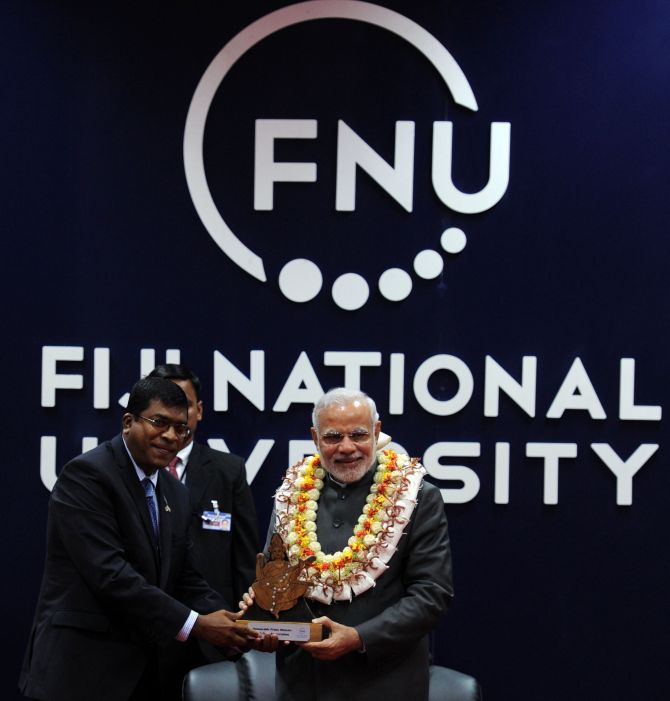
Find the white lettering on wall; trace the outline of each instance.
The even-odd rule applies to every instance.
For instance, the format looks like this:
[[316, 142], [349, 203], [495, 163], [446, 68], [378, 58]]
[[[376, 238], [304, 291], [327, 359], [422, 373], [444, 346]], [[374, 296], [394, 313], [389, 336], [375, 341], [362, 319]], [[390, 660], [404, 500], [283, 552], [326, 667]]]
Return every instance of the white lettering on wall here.
[[487, 355], [485, 359], [485, 374], [486, 378], [484, 396], [484, 416], [496, 418], [499, 414], [499, 397], [501, 389], [509, 397], [531, 417], [535, 417], [537, 360], [536, 356], [524, 356], [522, 360], [522, 378], [520, 383], [508, 374], [492, 357]]
[[[54, 436], [41, 436], [40, 441], [40, 478], [44, 486], [51, 492], [56, 482], [57, 476], [57, 438]], [[98, 438], [86, 436], [82, 438], [82, 444], [81, 452], [84, 453], [94, 448], [98, 445]]]
[[661, 420], [662, 411], [660, 406], [655, 406], [635, 405], [635, 359], [631, 358], [622, 358], [620, 361], [620, 384], [619, 407], [619, 419], [626, 420], [657, 421]]
[[495, 470], [494, 493], [494, 503], [499, 504], [509, 504], [509, 498], [510, 459], [510, 444], [506, 442], [497, 442], [495, 445]]
[[[393, 165], [383, 158], [344, 121], [339, 119], [337, 136], [335, 210], [340, 211], [356, 211], [356, 195], [357, 169], [361, 169], [408, 212], [413, 212], [413, 196], [415, 152], [415, 121], [396, 120]], [[464, 193], [454, 185], [452, 173], [453, 123], [449, 121], [435, 121], [433, 125], [432, 181], [435, 192], [444, 205], [457, 212], [468, 214], [484, 212], [497, 204], [506, 192], [509, 181], [511, 126], [510, 122], [492, 122], [490, 129], [489, 173], [487, 184], [477, 193]], [[274, 183], [312, 183], [317, 181], [317, 164], [312, 162], [275, 161], [275, 141], [279, 139], [317, 139], [318, 121], [313, 119], [256, 119], [255, 125], [254, 170], [254, 210], [259, 211], [271, 211], [274, 207]]]
[[304, 456], [312, 454], [315, 452], [315, 443], [311, 440], [291, 440], [289, 443], [288, 460], [287, 465], [292, 465], [303, 459]]
[[526, 457], [539, 458], [543, 459], [544, 469], [544, 504], [558, 504], [559, 466], [559, 460], [566, 458], [573, 459], [577, 457], [577, 443], [547, 443], [538, 442], [526, 444]]
[[395, 126], [395, 143], [394, 166], [390, 165], [343, 121], [338, 119], [338, 128], [336, 178], [336, 211], [354, 211], [356, 199], [356, 167], [360, 167], [408, 212], [412, 212], [413, 206], [414, 155], [414, 141], [415, 123], [410, 121], [396, 121]]
[[[259, 439], [256, 443], [251, 453], [245, 461], [247, 483], [251, 484], [256, 476], [275, 443], [274, 439]], [[206, 443], [213, 449], [228, 453], [231, 452], [223, 438], [209, 438]]]
[[[424, 409], [435, 415], [444, 416], [455, 414], [466, 406], [472, 396], [474, 385], [472, 373], [464, 362], [452, 355], [440, 354], [429, 358], [420, 365], [415, 374], [414, 381], [414, 391], [416, 399]], [[431, 395], [428, 388], [428, 383], [432, 374], [441, 370], [445, 370], [454, 374], [458, 381], [458, 388], [454, 396], [447, 400], [438, 400]]]
[[389, 372], [389, 398], [388, 413], [391, 415], [402, 415], [404, 411], [404, 378], [405, 358], [404, 354], [398, 353], [391, 353], [389, 359], [390, 363]]
[[607, 443], [592, 443], [591, 448], [614, 474], [617, 480], [616, 501], [617, 505], [631, 505], [633, 500], [633, 488], [632, 481], [633, 477], [658, 449], [659, 444], [641, 444], [626, 461], [622, 460]]
[[84, 386], [82, 374], [73, 373], [65, 374], [57, 372], [57, 362], [72, 361], [78, 362], [84, 360], [84, 348], [80, 346], [43, 346], [42, 353], [41, 407], [56, 407], [56, 389], [68, 389], [81, 390]]
[[265, 405], [265, 352], [258, 350], [250, 351], [250, 369], [248, 377], [239, 370], [222, 354], [218, 351], [214, 351], [214, 400], [213, 405], [215, 411], [228, 411], [229, 403], [228, 385], [232, 385], [259, 410], [263, 412]]
[[306, 352], [302, 351], [273, 406], [273, 411], [280, 412], [288, 411], [289, 407], [294, 403], [301, 403], [313, 405], [324, 392]]
[[307, 162], [275, 162], [274, 157], [274, 142], [278, 139], [315, 139], [317, 135], [317, 121], [312, 119], [257, 119], [255, 125], [254, 209], [261, 211], [273, 210], [274, 200], [274, 182], [317, 182], [317, 167], [315, 163]]
[[476, 472], [470, 468], [463, 465], [445, 465], [440, 462], [441, 458], [479, 457], [480, 453], [480, 444], [476, 442], [439, 442], [432, 445], [424, 452], [423, 463], [429, 475], [440, 481], [457, 481], [462, 483], [462, 487], [456, 488], [440, 487], [444, 503], [465, 503], [471, 501], [478, 494], [480, 487], [480, 481]]
[[[458, 413], [469, 404], [475, 390], [472, 372], [464, 361], [453, 355], [439, 354], [430, 356], [421, 362], [413, 377], [414, 397], [422, 408], [436, 416], [448, 416]], [[537, 356], [522, 357], [521, 380], [517, 380], [491, 356], [486, 355], [483, 388], [483, 416], [500, 417], [500, 396], [502, 392], [531, 418], [536, 416], [537, 376]], [[229, 386], [233, 387], [258, 410], [264, 411], [266, 402], [265, 351], [251, 350], [249, 356], [249, 369], [245, 371], [239, 369], [218, 350], [213, 353], [213, 405], [215, 411], [229, 411]], [[566, 410], [586, 411], [593, 420], [604, 420], [606, 416], [603, 406], [580, 358], [575, 358], [546, 414], [547, 418], [560, 419]], [[82, 346], [43, 346], [41, 395], [43, 407], [56, 407], [57, 389], [84, 390], [84, 374], [59, 372], [58, 363], [84, 361], [85, 352]], [[302, 350], [273, 406], [273, 411], [286, 412], [292, 404], [312, 404], [322, 390], [318, 375], [306, 352]], [[663, 407], [656, 405], [639, 405], [635, 403], [635, 359], [620, 358], [618, 418], [623, 421], [661, 421]], [[324, 351], [323, 367], [343, 367], [343, 375], [339, 385], [365, 389], [362, 368], [385, 367], [384, 355], [377, 351]], [[388, 360], [389, 414], [400, 415], [405, 411], [406, 358], [403, 353], [389, 353]], [[110, 380], [110, 348], [93, 348], [93, 407], [99, 409], [109, 408]], [[429, 392], [428, 385], [434, 373], [441, 371], [450, 372], [457, 379], [457, 391], [448, 399], [438, 399]], [[145, 376], [155, 367], [156, 349], [145, 348], [140, 351], [140, 376]], [[181, 354], [179, 349], [168, 349], [165, 354], [165, 363], [179, 363]]]
[[566, 410], [586, 410], [593, 419], [602, 420], [606, 418], [605, 412], [581, 360], [577, 357], [574, 361], [555, 397], [546, 415], [549, 418], [559, 419]]
[[[378, 385], [381, 373], [388, 372], [388, 406], [384, 407], [382, 398], [376, 396], [384, 424], [410, 445], [412, 455], [421, 455], [431, 477], [440, 482], [457, 482], [439, 485], [447, 503], [466, 503], [481, 493], [480, 475], [490, 472], [484, 484], [493, 484], [489, 496], [497, 504], [508, 504], [516, 499], [510, 492], [510, 475], [519, 468], [513, 455], [524, 455], [524, 447], [514, 450], [509, 442], [499, 439], [485, 452], [480, 442], [437, 441], [422, 451], [411, 428], [417, 417], [409, 416], [411, 396], [405, 397], [405, 380], [413, 379], [413, 398], [422, 410], [436, 417], [451, 417], [470, 405], [476, 386], [468, 364], [454, 355], [440, 354], [423, 359], [415, 370], [408, 366], [405, 354], [340, 350], [323, 352], [322, 367], [314, 367], [306, 351], [301, 351], [286, 380], [273, 376], [273, 382], [281, 387], [271, 411], [284, 412], [297, 407], [311, 407], [323, 391], [318, 372], [323, 368], [341, 368], [341, 379], [336, 383], [365, 391], [372, 377]], [[58, 406], [59, 391], [78, 392], [97, 410], [108, 410], [113, 386], [110, 375], [111, 349], [104, 347], [86, 349], [82, 346], [43, 346], [41, 396], [43, 408]], [[502, 367], [491, 355], [486, 355], [478, 396], [483, 404], [483, 417], [501, 419], [512, 410], [520, 409], [529, 420], [537, 415], [538, 357], [525, 355], [515, 369]], [[270, 418], [265, 374], [266, 353], [258, 349], [250, 351], [248, 368], [241, 370], [219, 351], [213, 353], [213, 405], [217, 412], [232, 411], [229, 386], [237, 390], [236, 403], [247, 403]], [[606, 419], [605, 409], [580, 358], [574, 358], [547, 411], [547, 418], [558, 420], [569, 410], [580, 412], [585, 422]], [[633, 481], [640, 469], [651, 461], [659, 446], [656, 442], [642, 443], [627, 457], [621, 457], [607, 442], [592, 442], [589, 446], [616, 479], [616, 504], [630, 506], [633, 500]], [[620, 358], [618, 369], [618, 405], [607, 412], [622, 422], [661, 422], [662, 406], [636, 402], [637, 377], [634, 358]], [[544, 483], [542, 499], [547, 504], [558, 504], [561, 460], [578, 458], [577, 442], [525, 442], [525, 457], [530, 460], [542, 460]], [[247, 460], [247, 480], [252, 483], [264, 465], [279, 472], [315, 449], [304, 425], [300, 439], [287, 441], [285, 454], [269, 460], [277, 439], [258, 438]], [[73, 456], [72, 445], [65, 446], [69, 454], [57, 456], [57, 438], [52, 434], [40, 438], [40, 479], [49, 490], [56, 481], [57, 468]], [[438, 395], [436, 373], [449, 372], [454, 388], [447, 399]], [[152, 371], [156, 358], [156, 349], [144, 348], [140, 351], [141, 375]], [[433, 419], [431, 431], [440, 430], [443, 436], [453, 438], [455, 433], [448, 423]], [[450, 464], [450, 459], [483, 457], [480, 465]], [[85, 435], [81, 440], [82, 452], [97, 446], [98, 438]], [[180, 350], [170, 348], [165, 354], [166, 362], [179, 362]], [[210, 446], [227, 452], [228, 446], [222, 438], [210, 438]], [[581, 480], [581, 473], [570, 469], [563, 479]], [[408, 414], [407, 419], [386, 422], [387, 417]], [[80, 363], [75, 372], [64, 363]], [[54, 412], [44, 412], [46, 422]], [[82, 394], [92, 385], [93, 393]], [[82, 364], [92, 356], [92, 364]]]
[[93, 405], [95, 409], [108, 409], [110, 405], [110, 352], [109, 348], [94, 348], [94, 396]]
[[485, 187], [477, 193], [465, 193], [456, 188], [453, 182], [452, 171], [453, 124], [449, 121], [436, 121], [433, 126], [432, 180], [435, 192], [443, 203], [452, 210], [466, 214], [480, 213], [489, 209], [499, 202], [507, 189], [509, 178], [511, 124], [507, 122], [492, 122], [490, 133], [490, 151], [489, 178]]

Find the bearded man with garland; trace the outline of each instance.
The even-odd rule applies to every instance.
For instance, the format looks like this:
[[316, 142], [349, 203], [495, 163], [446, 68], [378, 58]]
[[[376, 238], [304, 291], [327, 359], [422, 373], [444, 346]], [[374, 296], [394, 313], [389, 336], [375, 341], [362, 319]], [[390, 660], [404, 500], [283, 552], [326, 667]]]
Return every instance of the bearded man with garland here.
[[442, 498], [438, 489], [424, 480], [425, 470], [416, 459], [381, 448], [379, 420], [374, 401], [362, 392], [337, 388], [326, 393], [315, 405], [311, 433], [318, 452], [290, 468], [277, 494], [268, 537], [275, 531], [282, 536], [291, 564], [315, 555], [317, 559], [309, 569], [310, 586], [305, 596], [317, 622], [328, 628], [329, 637], [319, 642], [297, 643], [279, 647], [277, 654], [276, 691], [282, 701], [341, 701], [347, 699], [411, 698], [416, 701], [428, 699], [429, 665], [429, 633], [448, 608], [453, 597], [450, 543]]

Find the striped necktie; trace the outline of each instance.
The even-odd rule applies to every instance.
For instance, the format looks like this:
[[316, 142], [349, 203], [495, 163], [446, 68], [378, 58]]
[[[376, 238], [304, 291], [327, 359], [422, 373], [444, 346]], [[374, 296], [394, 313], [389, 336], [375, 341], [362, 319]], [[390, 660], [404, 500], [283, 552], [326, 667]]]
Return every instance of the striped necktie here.
[[167, 467], [169, 472], [175, 479], [180, 479], [177, 471], [177, 466], [180, 462], [180, 458], [176, 455], [170, 462]]
[[155, 542], [158, 543], [158, 532], [159, 534], [158, 517], [156, 503], [154, 496], [155, 494], [154, 486], [149, 478], [145, 478], [141, 481], [143, 486], [152, 524], [154, 534]]

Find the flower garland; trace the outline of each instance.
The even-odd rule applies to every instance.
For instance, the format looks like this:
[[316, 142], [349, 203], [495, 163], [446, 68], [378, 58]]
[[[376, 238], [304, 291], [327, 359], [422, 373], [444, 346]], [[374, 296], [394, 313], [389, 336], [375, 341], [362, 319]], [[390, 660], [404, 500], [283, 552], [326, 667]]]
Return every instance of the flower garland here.
[[346, 547], [332, 554], [323, 553], [317, 536], [316, 513], [326, 473], [317, 454], [308, 457], [289, 468], [282, 485], [275, 496], [276, 528], [288, 550], [288, 558], [292, 565], [313, 556], [315, 560], [307, 570], [310, 586], [305, 596], [327, 603], [337, 600], [348, 600], [374, 586], [377, 578], [388, 568], [387, 563], [396, 551], [398, 542], [416, 504], [416, 498], [425, 470], [418, 460], [388, 449], [377, 452], [378, 464], [365, 505]]

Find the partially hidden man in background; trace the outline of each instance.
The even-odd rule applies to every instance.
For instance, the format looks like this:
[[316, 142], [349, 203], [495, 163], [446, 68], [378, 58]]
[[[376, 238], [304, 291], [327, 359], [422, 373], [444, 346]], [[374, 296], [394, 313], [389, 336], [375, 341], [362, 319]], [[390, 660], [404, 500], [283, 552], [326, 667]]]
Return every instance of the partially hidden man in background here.
[[[173, 380], [184, 392], [188, 401], [188, 424], [191, 434], [184, 441], [174, 461], [174, 476], [184, 484], [190, 492], [193, 509], [190, 531], [195, 565], [210, 585], [229, 603], [238, 601], [254, 579], [256, 555], [259, 551], [258, 525], [254, 502], [247, 480], [244, 460], [239, 456], [213, 449], [194, 439], [198, 425], [204, 415], [200, 380], [194, 372], [183, 364], [160, 364], [148, 376]], [[192, 640], [183, 645], [174, 643], [175, 664], [181, 664], [184, 672], [193, 667], [223, 659], [221, 651], [201, 640]]]
[[143, 378], [134, 385], [122, 421], [122, 434], [67, 463], [58, 478], [49, 501], [45, 568], [33, 626], [19, 683], [25, 696], [52, 701], [141, 701], [177, 699], [179, 690], [164, 664], [161, 651], [174, 640], [183, 641], [193, 636], [224, 648], [244, 651], [251, 646], [266, 650], [266, 641], [234, 623], [240, 614], [224, 610], [227, 602], [209, 586], [193, 564], [189, 532], [192, 512], [187, 489], [163, 470], [181, 448], [189, 433], [186, 395], [173, 381], [159, 378]]
[[308, 571], [311, 583], [306, 596], [317, 621], [329, 628], [329, 637], [322, 641], [281, 646], [277, 653], [276, 688], [281, 701], [341, 701], [345, 699], [409, 699], [423, 701], [428, 698], [429, 662], [429, 634], [453, 598], [450, 545], [443, 502], [438, 488], [424, 481], [425, 470], [417, 460], [390, 450], [379, 450], [380, 424], [374, 401], [363, 393], [339, 388], [326, 393], [313, 408], [311, 435], [319, 452], [290, 467], [277, 493], [267, 542], [274, 531], [282, 536], [291, 564], [316, 556]]

